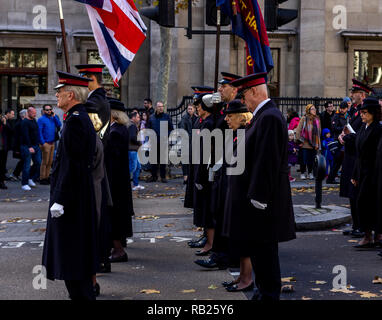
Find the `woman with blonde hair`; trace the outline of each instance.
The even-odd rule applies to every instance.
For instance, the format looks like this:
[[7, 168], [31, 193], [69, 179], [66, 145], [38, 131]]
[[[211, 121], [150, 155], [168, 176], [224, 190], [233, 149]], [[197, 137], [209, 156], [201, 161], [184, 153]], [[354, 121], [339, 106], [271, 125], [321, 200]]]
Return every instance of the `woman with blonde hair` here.
[[[240, 212], [233, 212], [225, 210], [224, 214], [223, 229], [223, 235], [229, 237], [230, 249], [230, 255], [235, 256], [240, 258], [240, 274], [238, 278], [232, 281], [222, 282], [223, 286], [225, 286], [228, 292], [251, 291], [254, 287], [254, 283], [252, 277], [252, 266], [250, 256], [250, 249], [242, 238], [242, 231], [237, 227], [240, 225], [237, 221], [243, 218]], [[240, 100], [232, 100], [225, 111], [226, 116], [225, 119], [228, 125], [228, 127], [234, 131], [233, 140], [233, 156], [237, 157], [237, 129], [245, 129], [245, 126], [250, 123], [253, 117], [252, 113], [248, 112], [246, 106], [241, 103]], [[227, 195], [233, 191], [230, 187], [230, 180], [228, 176], [226, 199], [231, 198]]]
[[302, 143], [301, 150], [302, 154], [301, 173], [301, 178], [302, 180], [306, 179], [305, 173], [306, 171], [306, 166], [308, 169], [308, 179], [314, 179], [312, 171], [313, 171], [313, 167], [314, 159], [317, 153], [320, 148], [321, 140], [320, 142], [321, 128], [320, 119], [317, 113], [316, 107], [311, 104], [307, 104], [305, 111], [305, 115], [301, 119], [297, 128], [296, 129], [296, 139]]
[[110, 98], [111, 118], [111, 123], [109, 139], [105, 149], [105, 161], [112, 199], [113, 205], [111, 211], [111, 217], [113, 248], [109, 259], [111, 263], [128, 261], [128, 257], [122, 246], [122, 241], [133, 235], [132, 226], [132, 216], [134, 215], [133, 206], [131, 185], [130, 181], [129, 158], [128, 149], [129, 151], [129, 134], [127, 126], [130, 122], [126, 113], [126, 109], [122, 102]]

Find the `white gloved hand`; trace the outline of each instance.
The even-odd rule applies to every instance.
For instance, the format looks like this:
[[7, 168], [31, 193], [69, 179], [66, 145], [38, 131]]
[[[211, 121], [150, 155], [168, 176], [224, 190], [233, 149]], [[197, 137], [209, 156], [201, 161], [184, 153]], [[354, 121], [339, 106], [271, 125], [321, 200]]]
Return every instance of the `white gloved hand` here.
[[212, 102], [213, 104], [217, 104], [221, 102], [222, 100], [221, 101], [221, 96], [219, 92], [216, 92], [212, 94]]
[[214, 96], [211, 94], [207, 94], [203, 96], [202, 99], [203, 103], [209, 108], [213, 106], [212, 97]]
[[263, 204], [255, 200], [251, 199], [251, 202], [254, 207], [261, 210], [265, 210], [267, 208], [267, 204]]
[[199, 184], [195, 184], [196, 187], [200, 192], [203, 188], [203, 186]]
[[50, 209], [52, 218], [57, 218], [64, 214], [64, 207], [61, 205], [57, 203], [54, 203]]

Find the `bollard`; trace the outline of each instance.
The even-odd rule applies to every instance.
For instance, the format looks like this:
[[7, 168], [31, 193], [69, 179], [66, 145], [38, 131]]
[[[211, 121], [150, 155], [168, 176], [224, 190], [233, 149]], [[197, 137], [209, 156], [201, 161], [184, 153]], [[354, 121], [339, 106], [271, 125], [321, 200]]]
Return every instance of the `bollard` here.
[[322, 198], [322, 182], [325, 178], [326, 174], [326, 161], [324, 156], [320, 154], [317, 154], [315, 158], [314, 166], [315, 184], [315, 195], [316, 193], [315, 199], [316, 205], [316, 209], [320, 209], [321, 208]]

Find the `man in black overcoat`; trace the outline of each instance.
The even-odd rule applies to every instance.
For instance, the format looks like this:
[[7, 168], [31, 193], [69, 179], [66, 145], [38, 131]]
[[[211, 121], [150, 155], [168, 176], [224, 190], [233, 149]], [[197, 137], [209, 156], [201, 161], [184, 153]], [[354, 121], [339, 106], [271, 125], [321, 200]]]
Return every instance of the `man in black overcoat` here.
[[[189, 152], [190, 158], [189, 175], [187, 181], [184, 205], [186, 208], [190, 208], [194, 209], [194, 225], [195, 223], [195, 203], [194, 199], [195, 195], [195, 169], [197, 165], [192, 162], [192, 133], [191, 135], [190, 148]], [[214, 89], [208, 86], [195, 86], [191, 88], [194, 90], [193, 100], [194, 99], [193, 105], [196, 107], [200, 100], [202, 96], [208, 94], [212, 94]], [[205, 246], [207, 239], [206, 231], [204, 230], [203, 234], [200, 238], [189, 241], [188, 244], [191, 248], [202, 248]], [[201, 125], [202, 120], [199, 114], [193, 123], [192, 130], [199, 130]]]
[[[346, 235], [350, 234], [354, 237], [359, 238], [363, 237], [364, 233], [360, 225], [359, 214], [357, 211], [357, 206], [356, 202], [357, 196], [357, 190], [351, 182], [352, 174], [355, 166], [356, 156], [355, 135], [350, 132], [348, 128], [345, 127], [343, 131], [338, 138], [341, 144], [344, 145], [344, 157], [342, 165], [340, 183], [340, 196], [345, 197], [349, 199], [352, 218], [352, 230], [345, 230], [344, 233]], [[372, 92], [371, 88], [356, 79], [353, 79], [353, 85], [351, 89], [351, 95], [356, 105], [355, 112], [351, 115], [349, 123], [356, 134], [359, 131], [362, 125], [362, 120], [360, 114], [360, 110], [363, 100]]]
[[[89, 92], [87, 102], [87, 109], [89, 116], [92, 121], [96, 131], [103, 144], [103, 153], [106, 148], [110, 133], [110, 106], [109, 101], [106, 96], [106, 90], [102, 87], [103, 79], [102, 73], [105, 65], [99, 64], [84, 64], [80, 65], [76, 65], [80, 75], [90, 79], [88, 86]], [[111, 226], [111, 220], [110, 213], [112, 205], [110, 190], [106, 169], [104, 169], [103, 177], [99, 188], [96, 187], [96, 191], [95, 195], [98, 203], [101, 203], [100, 210], [98, 210], [99, 215], [98, 224], [98, 228], [99, 234], [98, 238], [99, 242], [99, 253], [100, 267], [99, 272], [111, 272], [111, 265], [108, 258], [112, 247]]]
[[92, 276], [96, 273], [97, 263], [96, 228], [97, 221], [92, 174], [96, 140], [96, 132], [83, 104], [86, 100], [88, 91], [87, 87], [89, 79], [63, 72], [57, 72], [59, 77], [59, 84], [56, 88], [57, 106], [68, 114], [63, 126], [59, 145], [53, 167], [51, 179], [50, 201], [44, 245], [42, 263], [46, 268], [47, 278], [51, 280], [57, 279], [64, 280], [71, 299], [76, 300], [94, 300]]
[[239, 143], [245, 143], [245, 155], [237, 155], [245, 157], [245, 165], [244, 172], [240, 175], [228, 175], [228, 183], [233, 193], [227, 194], [225, 209], [242, 217], [238, 221], [238, 225], [230, 226], [230, 236], [236, 241], [241, 242], [250, 248], [250, 255], [255, 277], [255, 282], [258, 289], [252, 298], [258, 300], [280, 300], [281, 281], [278, 251], [278, 243], [295, 239], [295, 224], [288, 173], [288, 156], [287, 152], [288, 140], [287, 125], [284, 117], [273, 101], [268, 98], [268, 90], [266, 84], [266, 72], [247, 76], [232, 82], [242, 96], [242, 101], [254, 116], [250, 123], [246, 128], [245, 141]]

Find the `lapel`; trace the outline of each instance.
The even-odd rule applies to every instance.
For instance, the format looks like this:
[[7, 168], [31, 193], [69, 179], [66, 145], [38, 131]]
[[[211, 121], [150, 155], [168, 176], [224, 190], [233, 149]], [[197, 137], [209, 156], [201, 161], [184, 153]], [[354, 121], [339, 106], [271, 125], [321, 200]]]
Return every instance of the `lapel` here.
[[361, 129], [360, 131], [359, 148], [361, 154], [362, 152], [365, 147], [367, 141], [370, 135], [374, 130], [376, 122], [374, 122], [370, 124], [366, 130], [366, 124], [363, 124]]
[[252, 124], [256, 122], [259, 118], [263, 112], [275, 106], [274, 102], [271, 100], [269, 101], [256, 113], [255, 117], [252, 118], [251, 123]]

